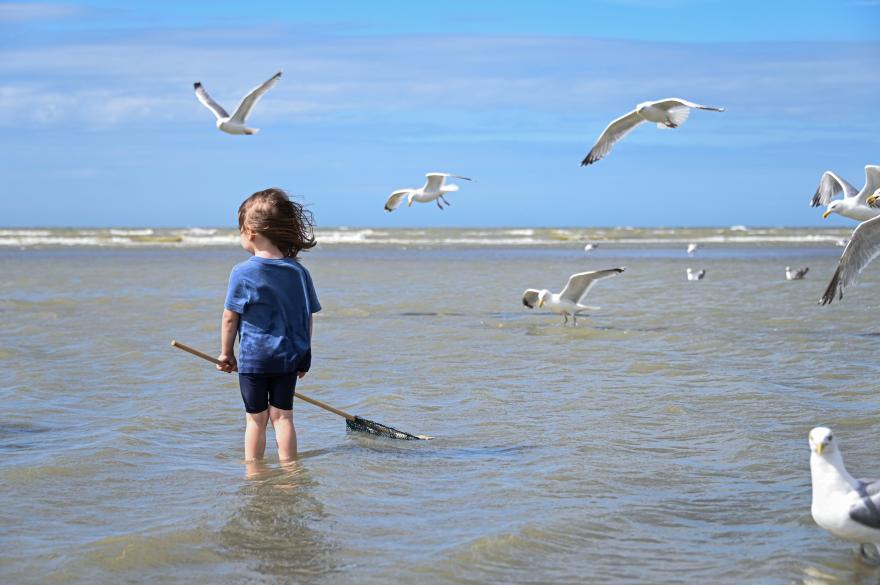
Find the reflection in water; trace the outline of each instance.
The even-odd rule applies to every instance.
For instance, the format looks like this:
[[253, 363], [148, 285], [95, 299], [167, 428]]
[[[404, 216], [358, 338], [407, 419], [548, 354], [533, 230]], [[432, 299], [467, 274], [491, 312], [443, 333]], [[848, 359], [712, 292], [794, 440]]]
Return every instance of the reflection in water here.
[[322, 504], [309, 494], [313, 482], [299, 461], [288, 461], [270, 465], [263, 461], [246, 463], [246, 483], [241, 490], [243, 504], [220, 531], [220, 542], [232, 558], [241, 562], [270, 582], [319, 582], [331, 580], [337, 569], [332, 545], [325, 541], [324, 534], [310, 527], [321, 522], [326, 517]]
[[855, 552], [848, 556], [844, 555], [822, 560], [822, 564], [808, 566], [804, 568], [802, 581], [803, 585], [876, 585], [880, 584], [880, 567], [862, 559]]

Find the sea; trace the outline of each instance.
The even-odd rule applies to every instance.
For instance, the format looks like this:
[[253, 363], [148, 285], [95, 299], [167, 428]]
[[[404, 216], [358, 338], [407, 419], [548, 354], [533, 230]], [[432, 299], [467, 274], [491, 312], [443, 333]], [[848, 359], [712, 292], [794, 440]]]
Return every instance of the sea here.
[[[857, 477], [880, 477], [879, 322], [880, 265], [870, 266], [840, 302], [818, 305], [850, 229], [721, 227], [717, 228], [318, 229], [318, 247], [302, 254], [324, 308], [315, 318], [312, 368], [296, 390], [343, 411], [433, 440], [403, 441], [347, 431], [344, 418], [298, 400], [294, 407], [300, 458], [280, 463], [270, 434], [266, 460], [243, 462], [244, 412], [235, 376], [170, 345], [175, 339], [215, 356], [227, 279], [232, 266], [246, 259], [235, 230], [194, 227], [174, 229], [0, 229], [0, 582], [6, 584], [405, 584], [643, 584], [877, 584], [880, 568], [860, 559], [856, 547], [821, 530], [811, 518], [808, 431], [818, 425], [832, 427], [850, 472]], [[527, 287], [560, 291], [572, 273], [617, 267], [626, 272], [595, 284], [586, 302], [601, 308], [567, 327], [557, 315], [524, 307], [520, 298]], [[785, 281], [785, 266], [811, 269], [802, 281]], [[687, 281], [688, 268], [707, 270], [702, 281]], [[685, 252], [688, 243], [702, 244], [692, 257]]]

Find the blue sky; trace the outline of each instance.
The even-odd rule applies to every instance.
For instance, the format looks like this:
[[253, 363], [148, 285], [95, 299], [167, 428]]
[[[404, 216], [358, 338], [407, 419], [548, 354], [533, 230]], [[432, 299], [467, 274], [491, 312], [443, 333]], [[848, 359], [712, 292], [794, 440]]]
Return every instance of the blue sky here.
[[[807, 204], [823, 171], [831, 168], [861, 188], [865, 164], [880, 164], [880, 67], [880, 0], [773, 2], [607, 0], [590, 2], [447, 1], [442, 4], [411, 2], [213, 2], [210, 13], [198, 2], [0, 3], [0, 226], [223, 226], [233, 224], [236, 207], [250, 192], [280, 185], [310, 205], [320, 226], [552, 226], [851, 225], [850, 219], [825, 219]], [[680, 129], [665, 132], [644, 124], [619, 143], [607, 158], [586, 169], [577, 166], [606, 124], [642, 101], [674, 96], [728, 108], [724, 114], [697, 111]], [[263, 129], [258, 136], [229, 136], [214, 129], [213, 116], [195, 100], [191, 84], [199, 79], [218, 102], [232, 110], [242, 95], [280, 69], [285, 75], [254, 111], [250, 124]], [[383, 202], [393, 189], [420, 186], [429, 170], [474, 176], [478, 182], [464, 185], [445, 212], [423, 204], [385, 214]]]

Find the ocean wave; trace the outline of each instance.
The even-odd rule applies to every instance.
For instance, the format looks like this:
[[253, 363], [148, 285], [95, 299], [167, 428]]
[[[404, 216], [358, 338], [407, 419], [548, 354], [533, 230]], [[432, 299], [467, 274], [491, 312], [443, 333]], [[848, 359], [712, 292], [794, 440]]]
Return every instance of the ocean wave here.
[[[584, 242], [600, 243], [604, 246], [677, 246], [692, 243], [728, 245], [813, 245], [834, 244], [849, 235], [849, 229], [827, 228], [759, 228], [745, 229], [742, 225], [729, 228], [532, 228], [414, 229], [336, 228], [317, 230], [315, 235], [320, 246], [348, 245], [405, 246], [531, 247], [536, 246], [550, 247], [581, 246]], [[25, 228], [0, 230], [0, 247], [69, 247], [73, 246], [106, 247], [226, 247], [239, 245], [239, 230], [232, 229], [191, 227], [174, 229], [164, 228], [126, 229], [122, 228], [56, 229]]]

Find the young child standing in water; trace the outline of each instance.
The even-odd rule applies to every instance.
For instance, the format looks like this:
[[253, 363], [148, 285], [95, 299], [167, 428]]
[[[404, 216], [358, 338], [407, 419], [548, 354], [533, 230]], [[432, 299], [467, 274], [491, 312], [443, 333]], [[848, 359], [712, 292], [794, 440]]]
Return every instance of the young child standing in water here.
[[[221, 326], [221, 351], [217, 368], [226, 372], [238, 371], [241, 393], [246, 411], [245, 460], [261, 460], [265, 454], [267, 424], [271, 419], [281, 460], [294, 459], [297, 451], [296, 434], [292, 416], [292, 405], [297, 378], [303, 378], [310, 367], [313, 314], [321, 309], [309, 272], [297, 260], [298, 252], [315, 247], [311, 214], [279, 189], [268, 189], [254, 194], [243, 202], [237, 212], [242, 247], [254, 256], [235, 266], [231, 271]], [[239, 334], [239, 360], [234, 357], [235, 335]]]

